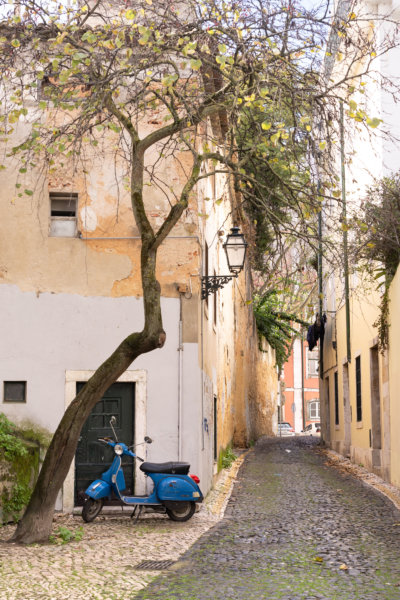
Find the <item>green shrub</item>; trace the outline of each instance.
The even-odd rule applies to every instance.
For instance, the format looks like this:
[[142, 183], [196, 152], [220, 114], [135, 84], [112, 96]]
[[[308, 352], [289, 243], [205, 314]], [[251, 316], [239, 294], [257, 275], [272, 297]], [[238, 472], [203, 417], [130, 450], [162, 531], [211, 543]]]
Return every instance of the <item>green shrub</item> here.
[[6, 522], [10, 519], [16, 523], [19, 519], [22, 509], [26, 506], [29, 501], [32, 491], [27, 483], [16, 483], [9, 492], [5, 487], [1, 499], [1, 504], [3, 512], [3, 521]]
[[50, 542], [57, 544], [65, 544], [69, 542], [75, 541], [79, 541], [83, 538], [84, 530], [82, 526], [76, 531], [73, 531], [64, 526], [60, 526], [56, 531], [54, 535], [50, 536]]
[[218, 470], [229, 468], [230, 468], [232, 464], [236, 459], [237, 457], [230, 446], [229, 445], [226, 449], [221, 451], [218, 458]]
[[10, 461], [18, 457], [23, 457], [27, 455], [27, 450], [22, 440], [18, 436], [16, 427], [8, 420], [4, 414], [0, 413], [0, 449], [3, 453], [5, 458]]

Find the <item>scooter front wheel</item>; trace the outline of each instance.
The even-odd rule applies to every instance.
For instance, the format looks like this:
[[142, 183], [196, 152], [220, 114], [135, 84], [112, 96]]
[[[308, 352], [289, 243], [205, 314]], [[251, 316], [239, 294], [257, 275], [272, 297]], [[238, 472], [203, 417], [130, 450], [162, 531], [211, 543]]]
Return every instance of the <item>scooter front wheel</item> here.
[[177, 501], [175, 502], [169, 502], [166, 506], [166, 511], [169, 518], [174, 521], [183, 522], [188, 520], [192, 517], [195, 512], [195, 502], [181, 502]]
[[85, 522], [91, 522], [97, 517], [101, 510], [103, 506], [103, 499], [94, 499], [89, 497], [86, 501], [83, 507], [82, 512], [82, 517]]

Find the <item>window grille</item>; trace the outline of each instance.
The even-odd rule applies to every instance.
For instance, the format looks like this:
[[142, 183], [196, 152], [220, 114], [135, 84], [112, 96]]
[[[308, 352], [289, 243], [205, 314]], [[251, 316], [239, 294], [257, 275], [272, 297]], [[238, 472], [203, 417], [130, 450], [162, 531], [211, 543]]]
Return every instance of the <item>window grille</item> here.
[[26, 381], [4, 381], [4, 389], [3, 402], [8, 403], [26, 403]]

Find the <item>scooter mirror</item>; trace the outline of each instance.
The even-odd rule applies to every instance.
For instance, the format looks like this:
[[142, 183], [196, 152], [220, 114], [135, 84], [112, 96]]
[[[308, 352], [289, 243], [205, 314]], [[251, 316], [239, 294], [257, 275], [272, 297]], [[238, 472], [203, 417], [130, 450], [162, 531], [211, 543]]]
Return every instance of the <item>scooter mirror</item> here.
[[110, 424], [115, 440], [116, 442], [117, 440], [117, 436], [114, 428], [114, 424], [116, 424], [116, 417], [113, 415], [110, 420]]
[[150, 444], [154, 441], [149, 437], [147, 436], [146, 435], [144, 439], [145, 443]]

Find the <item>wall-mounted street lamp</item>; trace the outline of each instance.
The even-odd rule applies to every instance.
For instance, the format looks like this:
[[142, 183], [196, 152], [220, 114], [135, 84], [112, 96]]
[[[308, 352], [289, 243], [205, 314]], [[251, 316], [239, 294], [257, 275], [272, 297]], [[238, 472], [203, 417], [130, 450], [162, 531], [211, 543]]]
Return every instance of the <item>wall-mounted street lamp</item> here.
[[201, 278], [202, 286], [201, 298], [204, 299], [209, 295], [215, 292], [220, 288], [227, 284], [232, 279], [239, 276], [238, 275], [243, 268], [245, 260], [247, 245], [243, 234], [240, 232], [238, 227], [233, 227], [230, 234], [227, 237], [226, 241], [223, 245], [226, 255], [229, 270], [233, 275], [211, 275], [213, 276], [206, 275]]

